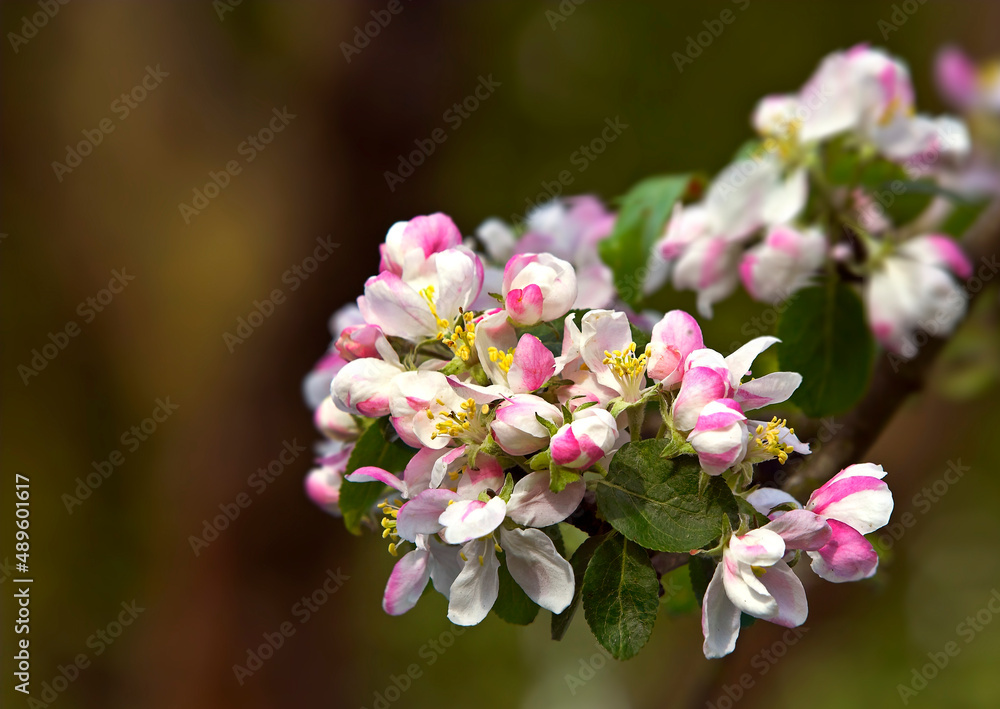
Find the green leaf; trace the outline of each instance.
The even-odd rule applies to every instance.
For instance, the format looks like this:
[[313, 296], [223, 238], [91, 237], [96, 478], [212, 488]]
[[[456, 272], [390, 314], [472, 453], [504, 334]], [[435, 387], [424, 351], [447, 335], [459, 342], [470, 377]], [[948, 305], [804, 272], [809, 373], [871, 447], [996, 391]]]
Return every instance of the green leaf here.
[[641, 301], [645, 270], [653, 245], [661, 236], [674, 204], [684, 195], [691, 183], [690, 175], [669, 175], [649, 178], [636, 185], [622, 200], [621, 207], [611, 235], [599, 243], [599, 251], [603, 262], [612, 269], [617, 290], [621, 298], [634, 307]]
[[580, 309], [571, 311], [558, 320], [539, 323], [533, 326], [517, 328], [518, 340], [524, 334], [530, 334], [534, 336], [557, 357], [562, 354], [562, 343], [564, 331], [564, 325], [566, 317], [573, 316], [578, 326], [583, 315], [590, 311]]
[[713, 477], [702, 495], [697, 492], [701, 468], [696, 459], [688, 456], [668, 459], [662, 457], [663, 448], [669, 444], [661, 438], [625, 443], [612, 460], [607, 477], [597, 481], [596, 494], [598, 507], [608, 522], [623, 535], [647, 548], [661, 551], [684, 552], [700, 548], [718, 538], [722, 532], [724, 516], [737, 517], [737, 505], [732, 493], [720, 477]]
[[712, 560], [700, 555], [692, 557], [687, 566], [692, 589], [699, 605], [701, 605], [708, 586], [714, 574], [716, 565]]
[[499, 588], [497, 600], [492, 609], [495, 614], [503, 620], [509, 623], [519, 625], [527, 625], [533, 622], [539, 611], [539, 606], [534, 603], [514, 580], [510, 574], [505, 562], [499, 567]]
[[987, 199], [963, 201], [954, 203], [952, 210], [938, 231], [956, 237], [961, 237], [972, 226], [989, 203]]
[[557, 551], [561, 556], [566, 557], [566, 551], [562, 533], [558, 523], [538, 529], [549, 537]]
[[690, 565], [686, 564], [670, 571], [661, 577], [660, 582], [664, 594], [660, 599], [661, 606], [672, 616], [686, 615], [698, 609], [699, 604], [694, 592], [690, 578]]
[[575, 583], [575, 589], [573, 598], [569, 606], [561, 613], [552, 615], [551, 626], [551, 636], [553, 640], [562, 640], [575, 615], [576, 610], [579, 604], [586, 570], [597, 548], [604, 540], [606, 535], [587, 538], [577, 549], [570, 560], [574, 573]]
[[659, 583], [646, 550], [617, 534], [612, 534], [597, 547], [584, 575], [582, 594], [586, 620], [598, 641], [618, 660], [630, 659], [645, 645], [651, 635], [659, 604]]
[[908, 224], [921, 214], [928, 206], [934, 197], [939, 191], [934, 181], [927, 179], [915, 181], [893, 181], [875, 190], [877, 201], [882, 204], [891, 221], [895, 225], [900, 226]]
[[776, 333], [781, 342], [776, 346], [780, 369], [800, 373], [804, 380], [791, 399], [808, 415], [816, 418], [841, 413], [851, 408], [865, 392], [870, 374], [875, 350], [873, 338], [866, 324], [861, 300], [851, 287], [840, 282], [800, 290], [780, 318]]
[[550, 491], [558, 493], [565, 489], [566, 486], [581, 479], [581, 472], [569, 469], [558, 465], [553, 461], [550, 460], [549, 464], [550, 480]]
[[[371, 425], [359, 438], [348, 460], [345, 475], [349, 474], [362, 467], [373, 466], [379, 467], [393, 473], [398, 473], [402, 471], [416, 451], [395, 439], [390, 440], [390, 433], [386, 430], [387, 420], [381, 420], [375, 425]], [[345, 480], [341, 485], [339, 503], [345, 526], [352, 534], [360, 534], [360, 523], [386, 490], [386, 486], [379, 482], [349, 482]]]

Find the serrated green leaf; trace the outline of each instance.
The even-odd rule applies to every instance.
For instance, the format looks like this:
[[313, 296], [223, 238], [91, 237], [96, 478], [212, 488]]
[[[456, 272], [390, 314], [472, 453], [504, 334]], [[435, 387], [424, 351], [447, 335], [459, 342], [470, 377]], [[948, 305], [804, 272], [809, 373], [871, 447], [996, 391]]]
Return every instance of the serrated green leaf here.
[[622, 200], [621, 207], [611, 235], [599, 243], [600, 256], [613, 272], [616, 287], [621, 298], [635, 308], [643, 297], [642, 290], [646, 266], [654, 243], [661, 236], [674, 204], [685, 194], [691, 182], [691, 175], [668, 175], [649, 178], [636, 185]]
[[574, 553], [570, 561], [574, 574], [575, 587], [573, 599], [568, 607], [561, 614], [552, 614], [551, 627], [551, 638], [557, 641], [563, 638], [571, 623], [579, 604], [586, 570], [597, 548], [604, 540], [606, 535], [595, 537], [590, 537], [583, 542]]
[[582, 595], [586, 620], [598, 641], [617, 659], [624, 660], [634, 656], [648, 641], [655, 623], [659, 602], [659, 584], [646, 550], [617, 534], [612, 534], [598, 546], [585, 572]]
[[[394, 438], [394, 433], [387, 435], [387, 420], [381, 420], [375, 425], [371, 425], [359, 438], [348, 460], [345, 475], [349, 474], [362, 467], [371, 466], [379, 467], [393, 473], [398, 473], [402, 471], [416, 451]], [[345, 526], [352, 534], [360, 534], [360, 523], [386, 490], [386, 486], [379, 482], [349, 482], [345, 480], [340, 487], [339, 505]]]
[[723, 516], [737, 517], [737, 505], [732, 493], [720, 477], [712, 477], [702, 496], [697, 493], [701, 468], [696, 459], [686, 456], [670, 459], [661, 457], [667, 442], [661, 439], [649, 439], [625, 444], [612, 459], [607, 477], [597, 481], [596, 494], [598, 507], [608, 522], [623, 535], [647, 548], [661, 551], [684, 552], [700, 548], [718, 538], [723, 529]]
[[875, 350], [873, 338], [866, 324], [861, 300], [851, 287], [841, 282], [808, 288], [798, 292], [779, 320], [776, 334], [781, 341], [776, 348], [781, 370], [799, 372], [804, 380], [791, 399], [808, 415], [815, 418], [841, 413], [851, 408], [865, 392], [871, 371]]
[[500, 565], [499, 572], [499, 589], [497, 599], [492, 609], [495, 614], [503, 620], [509, 623], [519, 625], [527, 625], [533, 622], [539, 611], [539, 606], [531, 600], [511, 576], [505, 562]]

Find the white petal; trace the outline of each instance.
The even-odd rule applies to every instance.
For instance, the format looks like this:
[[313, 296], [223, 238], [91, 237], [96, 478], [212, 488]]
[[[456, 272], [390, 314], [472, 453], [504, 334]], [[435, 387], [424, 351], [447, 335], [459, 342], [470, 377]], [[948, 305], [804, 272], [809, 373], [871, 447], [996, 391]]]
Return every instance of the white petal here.
[[456, 625], [468, 626], [480, 623], [487, 615], [497, 599], [499, 587], [499, 566], [492, 540], [481, 540], [477, 539], [465, 545], [462, 549], [462, 553], [465, 557], [464, 567], [450, 588], [448, 619]]
[[540, 606], [557, 614], [566, 609], [572, 600], [574, 593], [574, 575], [570, 563], [558, 553], [551, 539], [539, 529], [528, 529], [500, 530], [501, 545], [505, 552], [507, 565], [512, 577], [532, 600]]
[[762, 515], [769, 516], [772, 509], [783, 504], [792, 504], [799, 509], [802, 505], [792, 496], [786, 492], [775, 488], [760, 488], [746, 495], [747, 501]]
[[726, 365], [730, 372], [730, 385], [735, 388], [749, 371], [753, 362], [759, 354], [772, 345], [780, 341], [777, 337], [765, 336], [753, 339], [725, 358]]
[[550, 476], [547, 471], [537, 471], [527, 475], [514, 486], [513, 492], [507, 504], [507, 515], [518, 524], [530, 527], [544, 527], [563, 521], [577, 508], [585, 493], [585, 484], [582, 480], [568, 484], [560, 493], [553, 493], [549, 488]]
[[721, 563], [716, 569], [712, 579], [707, 588], [702, 604], [702, 627], [704, 638], [703, 651], [706, 658], [711, 659], [720, 658], [734, 651], [740, 628], [740, 611], [730, 600], [725, 589], [723, 579], [723, 568]]
[[495, 497], [484, 503], [478, 500], [465, 500], [456, 502], [448, 506], [440, 516], [439, 521], [444, 527], [442, 534], [444, 541], [450, 544], [460, 544], [490, 534], [502, 523], [506, 515], [506, 504], [502, 498]]
[[786, 627], [797, 627], [803, 624], [807, 618], [808, 610], [805, 592], [801, 582], [790, 567], [784, 561], [780, 561], [765, 572], [761, 580], [768, 591], [777, 602], [778, 608], [777, 614], [767, 618], [770, 622]]

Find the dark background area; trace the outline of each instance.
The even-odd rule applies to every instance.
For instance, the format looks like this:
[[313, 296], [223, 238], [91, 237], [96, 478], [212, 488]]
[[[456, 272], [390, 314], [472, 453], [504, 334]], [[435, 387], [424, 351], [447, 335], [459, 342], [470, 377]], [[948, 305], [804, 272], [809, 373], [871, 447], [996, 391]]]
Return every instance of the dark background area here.
[[[984, 608], [1000, 584], [995, 538], [1000, 493], [996, 385], [972, 399], [938, 386], [901, 412], [869, 457], [887, 468], [897, 507], [916, 521], [886, 553], [877, 578], [845, 587], [810, 581], [807, 630], [784, 657], [764, 656], [784, 631], [762, 622], [744, 631], [737, 653], [723, 663], [703, 660], [698, 617], [671, 618], [664, 607], [651, 643], [630, 663], [591, 661], [597, 649], [582, 617], [559, 645], [548, 640], [548, 613], [526, 630], [491, 618], [457, 637], [448, 635], [444, 601], [432, 595], [401, 619], [384, 616], [379, 600], [393, 560], [374, 534], [357, 539], [312, 505], [301, 490], [311, 457], [304, 451], [263, 489], [248, 479], [290, 445], [311, 446], [316, 437], [299, 382], [328, 344], [327, 319], [377, 271], [378, 244], [393, 221], [445, 210], [467, 235], [486, 217], [520, 215], [564, 169], [575, 179], [567, 191], [614, 198], [651, 173], [720, 169], [750, 133], [749, 116], [759, 96], [800, 87], [825, 53], [867, 40], [908, 60], [922, 110], [943, 111], [932, 84], [932, 56], [943, 43], [956, 42], [981, 59], [999, 52], [1000, 2], [910, 2], [906, 22], [883, 38], [898, 2], [566, 2], [408, 3], [348, 62], [342, 48], [389, 3], [242, 2], [219, 15], [222, 2], [77, 2], [62, 5], [29, 39], [24, 23], [41, 12], [37, 3], [2, 3], [3, 46], [2, 387], [2, 559], [13, 561], [13, 474], [31, 479], [32, 677], [34, 697], [82, 652], [90, 663], [55, 696], [59, 708], [367, 706], [413, 663], [422, 673], [391, 706], [532, 707], [723, 706], [746, 673], [740, 706], [895, 706], [900, 684], [952, 640], [963, 649], [909, 705], [921, 707], [1000, 707], [1000, 621], [965, 641], [955, 626]], [[735, 298], [718, 306], [707, 344], [725, 349], [762, 306]], [[4, 706], [27, 705], [12, 689], [13, 578], [1, 572]], [[448, 136], [405, 181], [389, 190], [384, 173], [439, 127]], [[241, 686], [232, 669], [288, 620], [295, 631]], [[277, 287], [287, 296], [242, 344], [228, 346], [223, 338]], [[189, 540], [243, 492], [252, 503], [196, 556]], [[188, 224], [179, 208], [233, 159], [242, 167]], [[20, 369], [72, 320], [81, 331], [26, 384]], [[292, 606], [321, 586], [329, 569], [350, 577], [305, 623]], [[282, 278], [328, 236], [340, 246], [299, 288]], [[283, 108], [295, 116], [251, 162], [238, 147]], [[726, 8], [736, 17], [680, 72], [674, 58]], [[573, 154], [616, 118], [628, 127], [583, 171]], [[167, 398], [179, 407], [133, 450], [120, 438]], [[116, 449], [125, 460], [79, 505], [65, 498]], [[113, 129], [67, 174], [52, 167], [106, 118]], [[458, 127], [444, 113], [475, 90], [483, 76], [500, 84]], [[149, 67], [168, 73], [125, 117], [114, 101], [141, 82]], [[107, 286], [115, 268], [135, 278], [88, 322], [86, 301]], [[133, 599], [142, 611], [109, 646], [95, 640]], [[940, 490], [949, 462], [969, 467], [959, 481]], [[914, 495], [938, 482], [935, 503]], [[455, 640], [440, 653], [427, 643]], [[672, 303], [691, 308], [690, 293]], [[9, 32], [27, 39], [13, 48]]]

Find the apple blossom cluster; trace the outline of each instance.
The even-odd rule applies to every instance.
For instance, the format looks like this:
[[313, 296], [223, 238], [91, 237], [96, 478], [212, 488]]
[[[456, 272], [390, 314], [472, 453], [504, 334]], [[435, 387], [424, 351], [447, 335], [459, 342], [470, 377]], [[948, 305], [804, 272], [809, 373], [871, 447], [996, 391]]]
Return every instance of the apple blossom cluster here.
[[[492, 611], [510, 622], [530, 622], [540, 607], [553, 613], [553, 633], [581, 601], [593, 633], [618, 658], [630, 657], [646, 642], [655, 619], [660, 577], [651, 560], [659, 552], [690, 558], [692, 586], [698, 573], [712, 580], [701, 590], [705, 656], [718, 658], [734, 650], [742, 613], [793, 628], [807, 619], [804, 586], [791, 568], [805, 551], [817, 576], [832, 582], [856, 581], [874, 575], [879, 559], [863, 536], [887, 523], [893, 502], [879, 466], [851, 465], [814, 493], [803, 507], [783, 491], [754, 484], [754, 466], [810, 453], [784, 419], [752, 412], [787, 401], [803, 381], [798, 373], [755, 369], [756, 357], [779, 340], [760, 336], [727, 355], [706, 347], [697, 320], [679, 309], [665, 313], [646, 333], [623, 311], [610, 308], [616, 297], [611, 272], [596, 258], [598, 241], [608, 236], [614, 220], [595, 199], [580, 198], [551, 205], [532, 215], [523, 237], [499, 222], [486, 222], [476, 234], [489, 255], [484, 263], [448, 216], [436, 213], [392, 225], [382, 245], [379, 273], [367, 280], [356, 307], [343, 308], [331, 322], [335, 343], [305, 380], [305, 392], [325, 441], [305, 486], [310, 497], [356, 532], [366, 527], [381, 532], [395, 561], [381, 603], [394, 616], [412, 609], [429, 585], [446, 599], [451, 623], [477, 625]], [[566, 553], [561, 524], [573, 525], [589, 536], [570, 556]]]
[[[957, 279], [971, 276], [971, 264], [942, 227], [951, 206], [943, 195], [954, 182], [948, 179], [970, 152], [970, 137], [964, 122], [951, 117], [930, 117], [916, 112], [913, 86], [905, 64], [881, 51], [862, 45], [827, 56], [799, 92], [765, 97], [757, 105], [751, 120], [761, 139], [745, 146], [736, 159], [710, 182], [701, 201], [677, 205], [654, 251], [662, 266], [644, 286], [653, 293], [667, 277], [675, 289], [697, 291], [698, 311], [709, 317], [715, 303], [731, 295], [740, 283], [754, 300], [776, 305], [791, 300], [799, 290], [834, 275], [861, 284], [869, 327], [884, 349], [906, 358], [916, 355], [915, 332], [922, 329], [935, 336], [948, 335], [965, 313], [967, 297]], [[990, 106], [996, 103], [997, 81], [973, 80], [959, 60], [951, 56], [939, 73], [946, 74], [956, 103]]]

